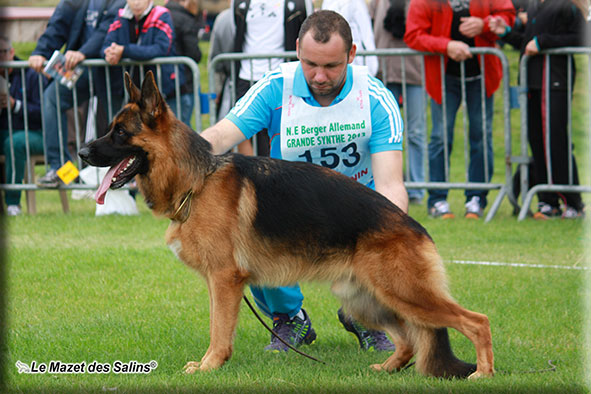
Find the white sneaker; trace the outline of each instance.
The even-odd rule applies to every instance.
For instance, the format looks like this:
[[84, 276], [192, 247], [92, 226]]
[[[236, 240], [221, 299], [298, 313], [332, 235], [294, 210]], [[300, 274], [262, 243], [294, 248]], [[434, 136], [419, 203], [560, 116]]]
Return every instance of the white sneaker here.
[[452, 219], [456, 216], [451, 212], [448, 202], [444, 200], [434, 202], [434, 204], [428, 211], [429, 215], [435, 218]]
[[18, 216], [22, 214], [22, 211], [19, 205], [8, 205], [7, 208], [7, 216]]
[[480, 204], [480, 197], [476, 196], [473, 196], [469, 201], [465, 203], [466, 212], [465, 215], [466, 218], [475, 219], [477, 219], [481, 217], [483, 213], [483, 209]]
[[575, 219], [584, 217], [584, 213], [583, 211], [579, 211], [572, 207], [569, 206], [568, 205], [562, 215], [563, 220], [564, 219]]

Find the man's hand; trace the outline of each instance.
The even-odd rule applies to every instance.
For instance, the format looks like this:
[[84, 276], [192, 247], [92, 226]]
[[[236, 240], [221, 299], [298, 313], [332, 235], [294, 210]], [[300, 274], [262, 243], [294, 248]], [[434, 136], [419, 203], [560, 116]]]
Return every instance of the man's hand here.
[[536, 42], [534, 40], [530, 40], [527, 44], [525, 50], [525, 54], [530, 56], [538, 54], [539, 52]]
[[121, 59], [122, 55], [123, 55], [124, 47], [115, 43], [111, 43], [109, 47], [105, 49], [105, 59], [109, 64], [114, 65], [118, 64]]
[[30, 67], [37, 72], [41, 72], [43, 68], [43, 64], [46, 60], [47, 59], [43, 56], [39, 55], [33, 55], [28, 58], [29, 67]]
[[15, 101], [10, 95], [6, 94], [0, 94], [0, 108], [4, 109], [5, 108], [10, 108], [10, 109], [14, 108], [15, 102]]
[[78, 51], [68, 50], [64, 55], [66, 60], [65, 65], [65, 66], [67, 70], [71, 70], [75, 68], [79, 63], [86, 59], [86, 57], [82, 52]]
[[484, 20], [478, 17], [471, 16], [469, 17], [461, 17], [460, 22], [459, 29], [460, 33], [469, 38], [472, 38], [482, 33], [484, 26]]
[[447, 53], [448, 57], [455, 61], [462, 61], [467, 59], [472, 58], [472, 53], [471, 55], [469, 47], [466, 43], [459, 41], [452, 40], [448, 43], [447, 48]]
[[505, 32], [507, 25], [504, 19], [500, 17], [496, 16], [498, 17], [494, 17], [490, 18], [489, 23], [489, 28], [493, 33], [497, 35], [501, 35]]

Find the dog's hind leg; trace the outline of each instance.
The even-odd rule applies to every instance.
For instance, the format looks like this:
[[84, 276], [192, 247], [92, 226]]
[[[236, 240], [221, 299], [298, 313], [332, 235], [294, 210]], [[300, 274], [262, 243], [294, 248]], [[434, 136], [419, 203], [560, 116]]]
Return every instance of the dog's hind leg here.
[[389, 325], [383, 328], [390, 336], [395, 346], [395, 351], [390, 357], [381, 364], [374, 364], [369, 367], [377, 371], [388, 371], [386, 372], [398, 371], [405, 367], [414, 355], [414, 348], [406, 329], [405, 323], [402, 319], [398, 319], [396, 326]]
[[243, 295], [244, 282], [246, 277], [233, 268], [219, 271], [212, 273], [207, 279], [208, 288], [210, 296], [210, 344], [206, 353], [203, 357], [200, 362], [188, 362], [184, 369], [186, 373], [193, 373], [198, 370], [205, 371], [218, 368], [224, 364], [231, 356], [233, 349], [233, 339], [238, 319], [240, 303]]
[[[408, 336], [412, 341], [416, 355], [416, 367], [418, 371], [432, 376], [465, 377], [476, 370], [471, 377], [490, 376], [494, 375], [492, 343], [489, 321], [485, 315], [469, 311], [461, 307], [449, 294], [443, 265], [431, 240], [424, 239], [415, 244], [413, 248], [402, 250], [400, 246], [393, 242], [381, 249], [381, 254], [365, 254], [354, 271], [357, 280], [370, 290], [381, 305], [386, 306], [407, 322]], [[477, 357], [477, 366], [463, 362], [454, 356], [450, 346], [446, 327], [455, 328], [467, 337], [475, 346]], [[392, 360], [382, 364], [386, 366], [397, 365], [396, 354]]]

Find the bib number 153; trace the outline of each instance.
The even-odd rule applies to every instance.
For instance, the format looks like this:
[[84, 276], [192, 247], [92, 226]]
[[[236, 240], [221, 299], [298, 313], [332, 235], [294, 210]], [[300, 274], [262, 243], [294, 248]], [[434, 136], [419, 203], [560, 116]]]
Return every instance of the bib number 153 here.
[[[339, 151], [337, 147], [332, 147], [322, 148], [320, 151], [320, 160], [316, 163], [328, 168], [333, 169], [339, 166], [341, 162], [347, 167], [355, 167], [360, 161], [362, 156], [358, 152], [356, 143], [352, 142], [344, 147]], [[308, 162], [314, 162], [310, 150], [306, 150], [303, 154], [297, 156], [304, 159]]]

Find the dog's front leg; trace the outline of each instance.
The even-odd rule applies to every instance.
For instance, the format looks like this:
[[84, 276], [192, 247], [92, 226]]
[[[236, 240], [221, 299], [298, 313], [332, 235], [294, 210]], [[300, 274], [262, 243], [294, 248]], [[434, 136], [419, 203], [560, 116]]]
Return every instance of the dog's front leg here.
[[224, 364], [231, 356], [233, 348], [233, 339], [238, 318], [240, 304], [243, 294], [244, 284], [246, 277], [235, 269], [229, 269], [213, 273], [207, 280], [210, 297], [210, 345], [206, 353], [200, 362], [188, 362], [184, 369], [186, 373], [193, 373], [198, 370], [205, 371], [218, 368]]

